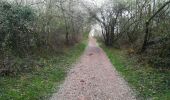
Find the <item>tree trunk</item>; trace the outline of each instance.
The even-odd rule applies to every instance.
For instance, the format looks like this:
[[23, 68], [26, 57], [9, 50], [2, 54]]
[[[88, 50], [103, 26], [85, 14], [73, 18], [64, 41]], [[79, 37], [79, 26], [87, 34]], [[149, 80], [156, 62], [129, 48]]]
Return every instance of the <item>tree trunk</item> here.
[[61, 2], [60, 4], [61, 8], [64, 19], [65, 27], [66, 31], [65, 40], [66, 38], [66, 43], [68, 46], [69, 42], [69, 35], [67, 23], [66, 17], [64, 11], [62, 4]]
[[142, 47], [141, 52], [144, 52], [146, 50], [147, 40], [148, 42], [149, 30], [149, 22], [146, 22], [146, 26], [144, 39]]
[[150, 36], [149, 29], [149, 25], [153, 18], [161, 11], [169, 4], [170, 4], [170, 0], [166, 2], [152, 15], [149, 19], [148, 21], [147, 19], [145, 32], [143, 44], [142, 45], [141, 52], [144, 52], [146, 50], [146, 46], [148, 42], [148, 37]]

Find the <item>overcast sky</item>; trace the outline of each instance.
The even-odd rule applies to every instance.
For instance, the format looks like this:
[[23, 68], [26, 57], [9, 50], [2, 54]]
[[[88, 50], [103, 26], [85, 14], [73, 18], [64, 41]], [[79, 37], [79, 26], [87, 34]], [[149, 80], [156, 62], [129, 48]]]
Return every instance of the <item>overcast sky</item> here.
[[[108, 0], [82, 0], [83, 2], [87, 2], [96, 4], [97, 6], [101, 6], [103, 3], [107, 1]], [[28, 2], [32, 2], [32, 1], [36, 2], [43, 1], [41, 0], [22, 0]], [[16, 1], [14, 0], [6, 0], [9, 1]], [[19, 0], [17, 1], [22, 1], [20, 0]]]
[[85, 0], [87, 1], [96, 3], [99, 7], [100, 6], [107, 0]]

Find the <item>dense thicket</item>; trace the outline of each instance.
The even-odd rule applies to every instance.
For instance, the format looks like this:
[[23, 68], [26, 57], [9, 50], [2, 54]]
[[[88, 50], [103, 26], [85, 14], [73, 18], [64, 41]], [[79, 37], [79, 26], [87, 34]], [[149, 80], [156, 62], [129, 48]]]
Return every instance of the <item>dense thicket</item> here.
[[131, 53], [137, 53], [143, 55], [144, 60], [148, 61], [149, 63], [154, 65], [155, 66], [165, 68], [169, 67], [170, 63], [170, 44], [169, 46], [170, 31], [169, 27], [170, 23], [170, 1], [168, 0], [115, 0], [109, 0], [109, 4], [108, 2], [101, 7], [94, 11], [90, 11], [92, 17], [96, 19], [99, 23], [101, 26], [103, 31], [102, 32], [104, 39], [105, 44], [109, 46], [127, 47]]
[[0, 1], [0, 57], [0, 74], [16, 73], [31, 70], [34, 65], [39, 66], [35, 59], [39, 59], [37, 58], [46, 52], [45, 51], [49, 52], [49, 53], [58, 51], [62, 51], [62, 48], [66, 45], [73, 45], [81, 40], [83, 31], [85, 27], [86, 19], [87, 19], [86, 14], [81, 11], [84, 10], [80, 8], [80, 4], [78, 1], [70, 0], [43, 0], [33, 2], [25, 0], [13, 0], [16, 2], [9, 2], [5, 1]]
[[0, 2], [0, 18], [1, 25], [0, 30], [0, 46], [2, 49], [3, 53], [9, 53], [9, 52], [14, 54], [15, 55], [20, 55], [21, 53], [25, 53], [29, 51], [29, 49], [33, 47], [36, 43], [36, 35], [32, 30], [33, 21], [35, 20], [36, 16], [33, 10], [30, 8], [26, 6], [20, 6], [22, 5], [15, 6], [17, 5], [12, 5], [6, 2]]

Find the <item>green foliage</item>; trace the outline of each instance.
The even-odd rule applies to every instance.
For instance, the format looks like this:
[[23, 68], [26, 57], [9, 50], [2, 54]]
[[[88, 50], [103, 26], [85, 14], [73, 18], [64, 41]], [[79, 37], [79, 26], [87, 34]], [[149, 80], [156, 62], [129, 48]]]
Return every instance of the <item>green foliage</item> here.
[[0, 19], [1, 24], [0, 22], [1, 28], [0, 26], [1, 43], [0, 41], [1, 46], [0, 47], [4, 49], [4, 52], [10, 52], [16, 55], [23, 55], [23, 54], [28, 52], [33, 45], [35, 45], [35, 35], [33, 31], [32, 33], [32, 24], [35, 18], [34, 10], [29, 7], [20, 5], [11, 4], [6, 2], [0, 2], [0, 17], [3, 19]]
[[34, 70], [29, 71], [28, 73], [24, 73], [17, 75], [14, 77], [6, 76], [0, 77], [0, 100], [45, 100], [54, 92], [58, 89], [58, 87], [60, 84], [64, 79], [68, 70], [77, 59], [82, 53], [84, 50], [86, 45], [86, 41], [84, 41], [80, 43], [75, 45], [76, 46], [69, 48], [65, 48], [67, 49], [63, 50], [63, 53], [52, 53], [50, 56], [49, 53], [42, 55], [45, 57], [40, 57], [42, 58], [35, 60], [41, 64], [45, 66], [41, 67], [38, 65], [34, 65]]
[[[66, 9], [65, 5], [71, 4], [66, 1], [62, 2], [64, 9], [63, 11], [55, 5], [59, 4], [58, 1], [53, 2], [46, 0], [44, 4], [40, 5], [39, 4], [31, 5], [23, 4], [23, 1], [19, 4], [2, 0], [0, 2], [0, 99], [4, 100], [8, 99], [17, 100], [29, 100], [46, 99], [49, 93], [53, 92], [53, 88], [60, 83], [64, 78], [68, 69], [71, 65], [80, 55], [83, 51], [85, 47], [85, 42], [77, 44], [75, 43], [80, 42], [82, 33], [83, 25], [84, 25], [83, 21], [84, 16], [82, 17], [80, 13], [72, 14], [77, 12], [73, 10], [74, 6], [69, 5], [70, 9]], [[75, 42], [69, 47], [64, 44], [65, 40], [66, 27], [68, 27], [69, 36], [69, 40], [80, 40]], [[68, 10], [72, 10], [71, 14]], [[42, 8], [44, 9], [37, 9]]]
[[[84, 20], [78, 20], [77, 18], [82, 16], [76, 15], [70, 17], [68, 10], [65, 8], [61, 8], [66, 10], [62, 11], [60, 10], [62, 9], [57, 8], [55, 4], [56, 2], [50, 2], [47, 0], [49, 3], [42, 5], [46, 7], [47, 8], [41, 9], [41, 10], [35, 7], [29, 6], [27, 4], [22, 5], [22, 2], [19, 4], [9, 2], [2, 0], [4, 1], [0, 1], [0, 57], [0, 74], [6, 75], [11, 74], [18, 74], [18, 73], [31, 71], [38, 62], [36, 62], [37, 57], [34, 57], [40, 55], [46, 51], [51, 52], [55, 52], [62, 51], [62, 50], [65, 46], [65, 37], [66, 39], [65, 33], [69, 33], [68, 38], [69, 38], [69, 42], [72, 46], [73, 45], [81, 40], [81, 33], [83, 33], [82, 29], [84, 24], [83, 23]], [[62, 4], [64, 5], [68, 4], [63, 2]], [[66, 14], [62, 15], [62, 12]], [[67, 26], [68, 30], [65, 30]], [[36, 6], [39, 7], [39, 5]], [[74, 10], [73, 7], [72, 10]], [[79, 25], [79, 27], [76, 26]], [[79, 24], [77, 23], [80, 22]]]
[[27, 56], [31, 54], [35, 51], [32, 50], [37, 47], [38, 36], [33, 30], [33, 22], [35, 21], [36, 17], [36, 15], [31, 7], [27, 6], [18, 5], [11, 3], [6, 2], [4, 1], [0, 1], [0, 57], [0, 66], [1, 64], [0, 71], [1, 69], [0, 74], [2, 73], [4, 75], [10, 73], [16, 74], [16, 73], [21, 71], [25, 69], [31, 69], [31, 66], [35, 65], [33, 64], [35, 63], [31, 60], [28, 59], [31, 58]]
[[125, 53], [125, 51], [111, 48], [106, 48], [108, 47], [103, 46], [103, 48], [106, 52], [110, 60], [114, 66], [123, 76], [128, 82], [132, 88], [134, 88], [138, 98], [144, 100], [149, 100], [147, 99], [156, 100], [169, 100], [170, 98], [169, 94], [170, 92], [170, 77], [169, 79], [170, 72], [169, 70], [161, 71], [144, 64], [145, 65], [140, 65], [138, 57], [130, 56], [132, 57], [127, 56]]
[[[160, 1], [154, 0], [142, 0], [144, 1], [136, 0], [120, 0], [115, 3], [111, 7], [115, 9], [109, 9], [106, 11], [113, 12], [109, 14], [104, 16], [102, 16], [102, 11], [101, 14], [102, 18], [107, 17], [103, 20], [107, 19], [106, 23], [104, 25], [111, 28], [102, 27], [105, 32], [103, 34], [104, 40], [109, 40], [104, 42], [110, 42], [112, 43], [112, 47], [114, 47], [127, 48], [125, 49], [132, 48], [134, 51], [134, 53], [138, 53], [143, 59], [141, 60], [146, 61], [146, 63], [152, 64], [155, 68], [162, 69], [169, 69], [170, 63], [170, 49], [169, 45], [170, 41], [169, 42], [170, 36], [170, 28], [168, 27], [170, 24], [170, 7], [169, 9], [170, 2], [165, 0]], [[113, 18], [115, 20], [114, 17], [117, 15], [116, 19], [119, 21], [114, 21], [117, 23], [110, 22], [108, 22], [113, 20], [108, 20]], [[102, 6], [101, 10], [105, 10], [108, 9], [103, 7]], [[112, 39], [109, 38], [117, 38], [113, 41], [109, 41]], [[118, 14], [111, 15], [114, 11], [114, 13], [118, 12]], [[109, 36], [109, 32], [114, 35]], [[99, 21], [101, 24], [105, 22]], [[107, 6], [110, 3], [106, 3]], [[113, 32], [111, 31], [113, 28]]]

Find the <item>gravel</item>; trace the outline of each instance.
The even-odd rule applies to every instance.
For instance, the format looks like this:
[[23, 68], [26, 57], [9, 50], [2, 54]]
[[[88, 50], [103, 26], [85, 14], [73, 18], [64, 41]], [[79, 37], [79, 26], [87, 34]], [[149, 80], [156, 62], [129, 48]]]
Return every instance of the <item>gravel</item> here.
[[106, 55], [103, 50], [99, 47], [94, 38], [90, 38], [88, 46], [85, 51], [78, 63], [71, 69], [63, 85], [61, 85], [59, 90], [58, 93], [54, 94], [51, 99], [52, 100], [136, 100], [135, 95], [128, 85], [126, 81], [121, 77], [111, 63]]

